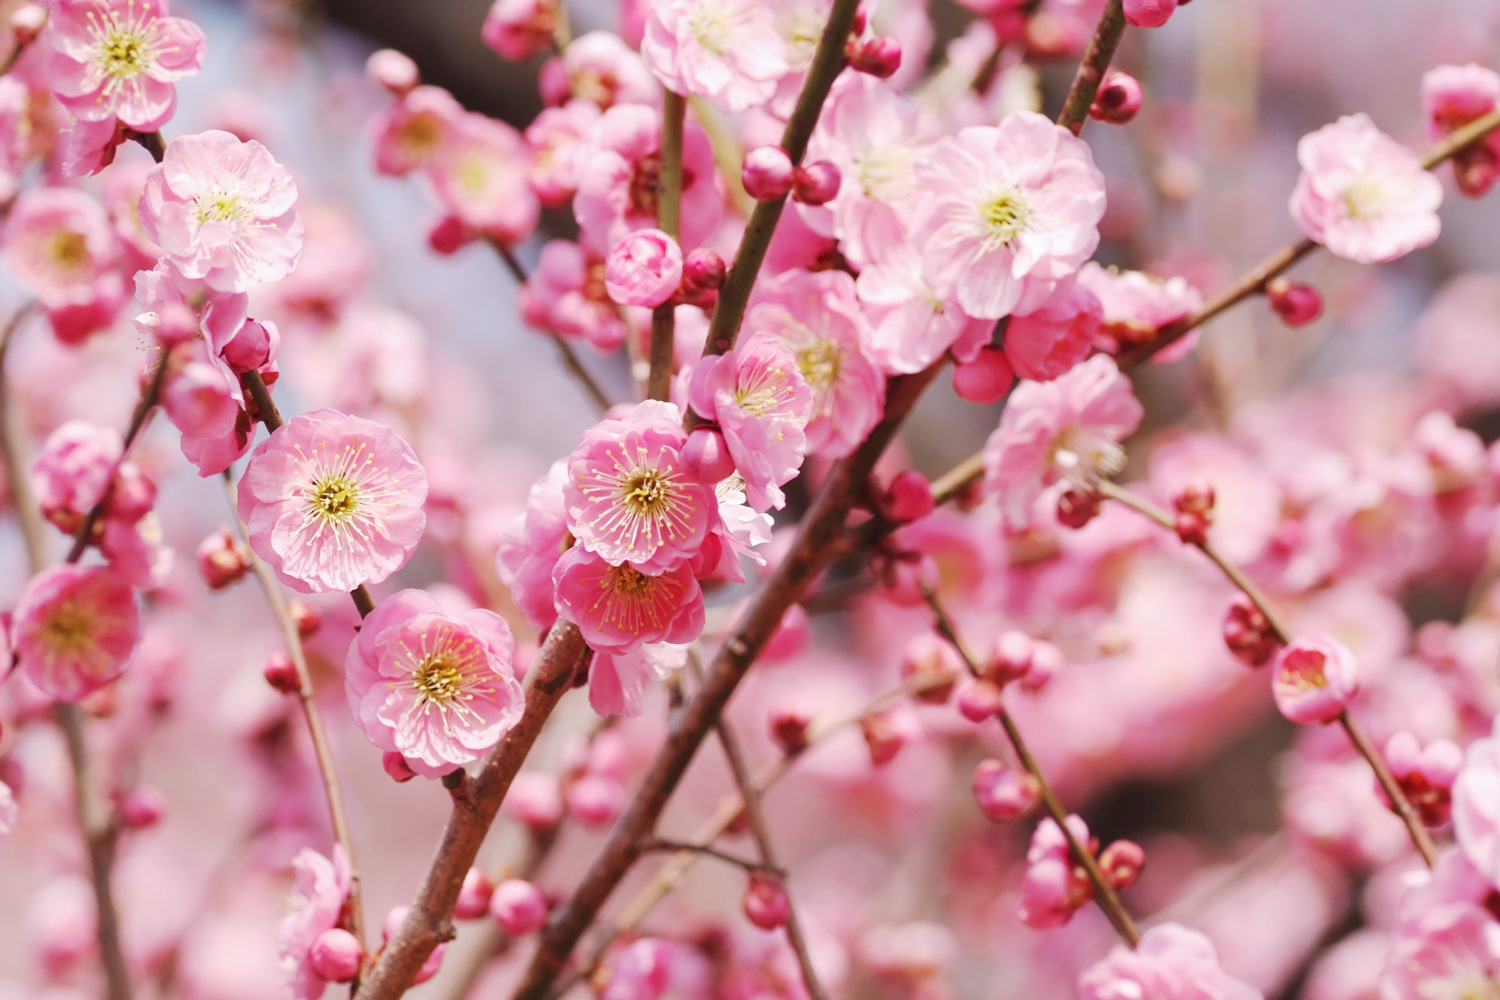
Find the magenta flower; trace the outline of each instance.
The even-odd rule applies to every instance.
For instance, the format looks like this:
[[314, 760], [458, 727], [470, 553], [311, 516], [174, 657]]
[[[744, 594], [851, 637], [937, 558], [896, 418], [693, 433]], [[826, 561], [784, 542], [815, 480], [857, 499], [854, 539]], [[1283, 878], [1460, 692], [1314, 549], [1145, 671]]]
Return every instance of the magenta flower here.
[[1124, 469], [1125, 453], [1118, 443], [1137, 428], [1144, 413], [1127, 380], [1108, 356], [1096, 355], [1049, 383], [1021, 382], [1014, 391], [1001, 417], [1000, 425], [986, 442], [985, 453], [985, 489], [998, 497], [1008, 522], [1018, 528], [1029, 524], [1035, 503], [1046, 489], [1063, 482], [1075, 487], [1090, 488], [1102, 477], [1112, 476]]
[[606, 420], [587, 431], [568, 461], [568, 479], [564, 487], [569, 528], [581, 546], [594, 552], [611, 565], [630, 564], [650, 575], [678, 565], [698, 551], [709, 531], [711, 516], [718, 508], [711, 488], [697, 480], [681, 461], [681, 450], [686, 442], [679, 409], [671, 403], [648, 401], [639, 404], [622, 419]]
[[324, 994], [327, 982], [314, 970], [310, 955], [314, 943], [324, 932], [338, 926], [343, 908], [352, 885], [351, 867], [342, 846], [336, 843], [333, 848], [331, 861], [310, 848], [303, 848], [292, 861], [295, 878], [291, 900], [292, 910], [281, 921], [277, 934], [277, 954], [297, 1000], [316, 1000]]
[[1301, 138], [1298, 145], [1298, 162], [1303, 170], [1290, 201], [1291, 216], [1306, 235], [1340, 256], [1363, 264], [1391, 261], [1433, 242], [1441, 229], [1437, 211], [1442, 201], [1442, 186], [1436, 177], [1423, 168], [1417, 155], [1379, 131], [1365, 114], [1343, 116], [1338, 121]]
[[563, 555], [554, 570], [558, 615], [576, 624], [591, 647], [617, 654], [629, 652], [649, 643], [685, 644], [698, 637], [704, 625], [704, 606], [701, 591], [688, 562], [651, 576], [629, 564], [611, 565], [589, 550], [576, 546]]
[[59, 700], [76, 702], [121, 675], [140, 637], [140, 616], [130, 584], [110, 568], [67, 564], [44, 570], [29, 580], [13, 612], [11, 638], [19, 666], [40, 689]]
[[187, 278], [204, 280], [213, 290], [244, 293], [254, 284], [278, 280], [291, 272], [301, 255], [304, 225], [296, 211], [297, 188], [289, 172], [258, 141], [242, 142], [228, 132], [210, 131], [174, 140], [168, 147], [163, 161], [148, 175], [139, 208], [142, 231], [163, 248], [169, 261]]
[[509, 732], [524, 712], [524, 696], [512, 670], [513, 638], [504, 620], [488, 610], [472, 610], [456, 616], [445, 612], [435, 597], [421, 590], [405, 590], [383, 601], [364, 622], [345, 659], [345, 691], [351, 710], [369, 740], [381, 750], [399, 752], [416, 773], [435, 778], [479, 759]]
[[117, 118], [129, 128], [142, 132], [154, 132], [169, 120], [176, 106], [175, 81], [199, 72], [206, 44], [201, 30], [189, 20], [168, 16], [167, 0], [60, 0], [53, 7], [44, 36], [50, 41], [50, 53], [46, 67], [48, 83], [59, 101], [80, 121], [95, 121]]
[[1117, 945], [1107, 956], [1084, 971], [1078, 979], [1078, 1000], [1192, 1000], [1211, 997], [1215, 1000], [1262, 1000], [1261, 992], [1248, 984], [1231, 976], [1221, 968], [1213, 944], [1202, 934], [1172, 922], [1148, 928], [1135, 950]]
[[11, 206], [0, 240], [6, 265], [45, 307], [53, 309], [90, 304], [100, 295], [100, 285], [119, 255], [117, 241], [103, 207], [91, 196], [75, 188], [45, 187], [24, 191]]
[[606, 257], [606, 287], [612, 299], [621, 304], [653, 308], [666, 302], [675, 294], [682, 280], [683, 260], [681, 249], [672, 237], [658, 228], [635, 230], [622, 239]]
[[1088, 357], [1099, 329], [1103, 311], [1099, 298], [1080, 283], [1062, 299], [1036, 312], [1009, 317], [1004, 336], [1005, 355], [1018, 378], [1034, 381], [1048, 381], [1063, 375]]
[[527, 59], [551, 42], [557, 19], [558, 0], [496, 0], [487, 14], [481, 30], [481, 37], [484, 43], [504, 58], [519, 61]]
[[788, 72], [785, 44], [767, 7], [752, 0], [661, 0], [650, 5], [641, 52], [649, 68], [666, 87], [679, 94], [705, 97], [726, 112], [742, 112], [768, 103], [776, 93], [778, 80]]
[[1456, 839], [1465, 856], [1493, 886], [1500, 887], [1500, 724], [1496, 724], [1492, 735], [1473, 741], [1466, 750], [1463, 764], [1452, 787], [1452, 815]]
[[425, 523], [424, 504], [428, 490], [426, 474], [410, 447], [392, 430], [375, 422], [325, 409], [303, 414], [287, 422], [254, 450], [240, 483], [237, 510], [248, 527], [250, 546], [290, 586], [303, 593], [352, 589], [385, 580], [405, 564], [420, 540]]
[[564, 549], [563, 544], [567, 534], [567, 515], [563, 492], [567, 476], [567, 459], [561, 459], [553, 463], [546, 475], [531, 487], [525, 511], [515, 517], [507, 527], [499, 545], [496, 563], [497, 577], [510, 588], [513, 601], [536, 629], [547, 629], [556, 618], [555, 591], [552, 581], [553, 570]]
[[1164, 25], [1178, 6], [1180, 0], [1124, 0], [1123, 9], [1127, 23], [1133, 26], [1153, 28]]
[[786, 505], [780, 486], [794, 478], [801, 467], [807, 446], [804, 431], [812, 409], [813, 393], [799, 371], [795, 357], [770, 336], [757, 335], [721, 356], [705, 356], [692, 372], [688, 390], [692, 408], [704, 418], [718, 423], [753, 508], [761, 511]]
[[[1438, 140], [1478, 118], [1493, 111], [1500, 100], [1500, 74], [1472, 63], [1463, 66], [1449, 65], [1435, 67], [1423, 75], [1421, 86], [1422, 105], [1428, 118], [1430, 136]], [[1486, 193], [1500, 174], [1500, 137], [1492, 132], [1476, 144], [1456, 154], [1453, 159], [1454, 175], [1461, 193], [1469, 197], [1479, 197]]]
[[915, 168], [925, 193], [911, 230], [925, 262], [928, 282], [940, 298], [953, 299], [972, 317], [990, 319], [1043, 308], [1062, 294], [1081, 265], [1091, 256], [1099, 243], [1098, 225], [1105, 207], [1104, 182], [1087, 144], [1037, 113], [1022, 111], [1010, 114], [996, 127], [968, 127], [934, 145]]
[[1311, 636], [1297, 639], [1282, 650], [1274, 667], [1272, 690], [1277, 707], [1290, 720], [1297, 723], [1327, 723], [1336, 720], [1359, 690], [1359, 676], [1353, 653], [1337, 640], [1327, 636]]

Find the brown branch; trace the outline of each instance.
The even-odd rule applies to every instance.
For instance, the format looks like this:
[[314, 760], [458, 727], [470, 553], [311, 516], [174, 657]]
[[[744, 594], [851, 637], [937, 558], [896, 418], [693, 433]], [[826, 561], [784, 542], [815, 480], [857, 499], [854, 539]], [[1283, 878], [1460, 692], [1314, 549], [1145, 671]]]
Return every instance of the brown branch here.
[[1126, 24], [1123, 12], [1122, 0], [1109, 0], [1081, 61], [1057, 119], [1057, 124], [1067, 128], [1076, 136], [1081, 132], [1106, 71], [1123, 34]]
[[[667, 89], [663, 95], [660, 182], [658, 204], [658, 226], [675, 240], [679, 238], [680, 208], [683, 177], [683, 136], [686, 108], [686, 98]], [[669, 395], [673, 364], [675, 331], [675, 305], [669, 300], [653, 309], [652, 315], [647, 394], [649, 399], [665, 400]]]

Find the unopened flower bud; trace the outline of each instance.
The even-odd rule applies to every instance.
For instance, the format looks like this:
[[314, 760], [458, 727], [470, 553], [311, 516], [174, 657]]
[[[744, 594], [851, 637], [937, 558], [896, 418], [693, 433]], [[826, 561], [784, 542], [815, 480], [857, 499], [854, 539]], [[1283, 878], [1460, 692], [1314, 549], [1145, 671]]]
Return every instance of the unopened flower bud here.
[[763, 930], [776, 930], [785, 924], [790, 914], [790, 901], [784, 889], [777, 880], [756, 871], [749, 877], [743, 901], [743, 909], [750, 922]]
[[313, 636], [321, 628], [322, 618], [319, 612], [304, 601], [297, 599], [289, 600], [287, 606], [288, 614], [297, 629], [300, 638], [307, 639]]
[[220, 590], [240, 580], [248, 573], [250, 566], [250, 553], [247, 547], [236, 539], [226, 528], [206, 536], [196, 549], [196, 558], [200, 573], [211, 590]]
[[554, 828], [561, 819], [564, 811], [563, 799], [557, 780], [549, 774], [535, 771], [519, 773], [513, 781], [503, 807], [507, 814], [523, 824], [534, 833], [544, 833]]
[[1311, 285], [1292, 282], [1284, 277], [1279, 277], [1266, 284], [1266, 294], [1273, 309], [1288, 326], [1298, 327], [1316, 320], [1322, 313], [1323, 305], [1320, 293]]
[[183, 302], [167, 302], [162, 305], [157, 314], [155, 333], [159, 341], [168, 347], [174, 346], [196, 338], [200, 330], [199, 316]]
[[1057, 517], [1059, 524], [1072, 529], [1081, 529], [1096, 517], [1101, 510], [1103, 498], [1098, 492], [1069, 489], [1058, 498]]
[[155, 826], [165, 814], [167, 805], [165, 796], [159, 789], [148, 785], [140, 785], [126, 792], [117, 799], [115, 810], [120, 823], [125, 829], [139, 830]]
[[997, 402], [1004, 397], [1014, 383], [1015, 375], [1002, 350], [992, 348], [983, 348], [972, 362], [955, 366], [953, 377], [954, 390], [962, 399], [979, 404], [989, 404]]
[[892, 479], [880, 501], [881, 510], [887, 519], [897, 523], [906, 523], [918, 520], [933, 511], [936, 505], [930, 481], [924, 476], [913, 470], [903, 470]]
[[1199, 513], [1183, 512], [1177, 514], [1174, 521], [1174, 529], [1180, 539], [1184, 544], [1203, 545], [1207, 543], [1207, 532], [1211, 519]]
[[362, 960], [362, 950], [357, 939], [348, 931], [337, 927], [323, 931], [315, 938], [308, 952], [309, 963], [315, 974], [325, 981], [337, 983], [351, 981], [358, 975]]
[[568, 786], [565, 796], [569, 813], [581, 824], [588, 827], [601, 827], [612, 823], [624, 808], [625, 790], [616, 778], [594, 774], [586, 774], [573, 782]]
[[1333, 722], [1340, 716], [1359, 689], [1358, 671], [1352, 651], [1328, 635], [1299, 638], [1283, 649], [1276, 663], [1272, 689], [1277, 707], [1288, 720], [1302, 724]]
[[1056, 646], [1049, 642], [1037, 640], [1033, 642], [1033, 650], [1029, 669], [1019, 682], [1021, 687], [1029, 691], [1038, 691], [1048, 683], [1063, 663], [1062, 653]]
[[36, 39], [44, 27], [48, 18], [48, 11], [45, 6], [33, 3], [26, 3], [19, 7], [12, 13], [10, 23], [17, 46], [29, 44]]
[[445, 256], [451, 255], [478, 238], [479, 234], [455, 215], [447, 215], [437, 221], [428, 232], [428, 246], [436, 253]]
[[872, 766], [881, 767], [893, 760], [906, 743], [909, 733], [906, 719], [901, 718], [896, 712], [886, 711], [869, 714], [861, 720], [860, 725], [869, 752]]
[[382, 766], [388, 776], [398, 783], [403, 783], [416, 777], [416, 773], [410, 766], [403, 755], [395, 751], [387, 751], [382, 758]]
[[683, 264], [682, 283], [677, 293], [681, 301], [704, 308], [712, 306], [716, 300], [718, 291], [727, 276], [727, 267], [721, 256], [713, 250], [699, 247], [686, 255]]
[[1500, 176], [1500, 163], [1495, 152], [1488, 144], [1480, 143], [1456, 154], [1453, 159], [1454, 178], [1461, 195], [1470, 198], [1478, 198], [1486, 194]]
[[471, 867], [465, 876], [454, 909], [454, 917], [463, 920], [477, 919], [489, 912], [495, 885], [483, 870], [477, 867]]
[[964, 666], [961, 658], [951, 644], [935, 633], [930, 631], [919, 633], [908, 641], [901, 663], [901, 677], [908, 682], [924, 681], [929, 685], [912, 695], [917, 700], [933, 704], [944, 704], [949, 700]]
[[868, 23], [868, 15], [866, 11], [863, 7], [857, 7], [851, 29], [851, 35], [856, 38], [863, 34]]
[[370, 55], [366, 63], [366, 73], [369, 78], [395, 96], [401, 97], [420, 84], [420, 74], [416, 63], [407, 55], [396, 50], [387, 48], [378, 50]]
[[984, 675], [1000, 686], [1024, 678], [1031, 669], [1035, 647], [1031, 638], [1024, 633], [1016, 630], [1007, 630], [997, 637], [992, 646], [990, 655], [983, 668]]
[[107, 503], [106, 512], [109, 517], [132, 524], [136, 523], [153, 509], [157, 493], [156, 485], [134, 462], [124, 461], [118, 468]]
[[690, 434], [681, 454], [684, 466], [702, 483], [709, 485], [716, 484], [734, 473], [735, 465], [723, 435], [713, 427], [697, 427]]
[[880, 36], [860, 41], [851, 41], [846, 47], [846, 55], [850, 68], [880, 79], [888, 79], [899, 69], [902, 59], [902, 47], [900, 41], [890, 36]]
[[277, 326], [269, 321], [263, 322], [251, 319], [244, 323], [221, 352], [223, 358], [237, 374], [259, 369], [276, 360], [280, 347], [280, 335]]
[[979, 678], [966, 685], [960, 692], [957, 704], [960, 714], [969, 721], [977, 724], [985, 722], [995, 717], [1002, 707], [1001, 688], [997, 683], [987, 678]]
[[[1448, 822], [1452, 814], [1452, 788], [1464, 761], [1464, 752], [1457, 744], [1445, 739], [1435, 740], [1424, 748], [1413, 733], [1402, 731], [1395, 734], [1388, 740], [1383, 754], [1390, 772], [1427, 827], [1438, 827]], [[1375, 791], [1388, 808], [1393, 807], [1379, 782], [1374, 781]]]
[[1140, 110], [1143, 100], [1142, 88], [1134, 77], [1121, 71], [1109, 71], [1099, 87], [1088, 114], [1095, 120], [1115, 124], [1125, 124], [1132, 120]]
[[996, 822], [1005, 822], [1025, 816], [1035, 808], [1041, 797], [1040, 783], [1029, 772], [1011, 767], [996, 759], [985, 759], [976, 766], [972, 780], [972, 788], [978, 804], [987, 817]]
[[683, 275], [683, 256], [679, 245], [670, 235], [660, 229], [648, 228], [634, 231], [621, 238], [607, 256], [605, 286], [609, 297], [619, 304], [654, 308], [668, 302], [678, 291]]
[[1099, 868], [1115, 889], [1122, 889], [1131, 885], [1138, 879], [1145, 862], [1144, 850], [1137, 844], [1128, 840], [1119, 840], [1108, 845], [1097, 857]]
[[818, 161], [796, 169], [794, 177], [793, 198], [800, 203], [816, 206], [825, 204], [837, 196], [841, 185], [841, 174], [837, 166], [828, 161]]
[[300, 691], [301, 682], [298, 670], [292, 658], [285, 651], [279, 651], [272, 654], [267, 660], [263, 669], [264, 677], [273, 689], [285, 694], [294, 694]]
[[802, 751], [808, 745], [807, 734], [811, 720], [807, 713], [799, 708], [780, 708], [772, 714], [770, 721], [770, 731], [772, 739], [783, 752], [789, 755]]
[[787, 152], [780, 147], [766, 145], [751, 150], [745, 155], [742, 165], [742, 183], [747, 193], [760, 201], [777, 201], [783, 199], [791, 190], [795, 180], [795, 169]]
[[1232, 654], [1248, 666], [1261, 667], [1270, 661], [1281, 645], [1264, 614], [1244, 594], [1236, 594], [1226, 616], [1223, 633], [1226, 644]]
[[547, 902], [542, 893], [530, 882], [518, 879], [508, 879], [495, 887], [490, 902], [489, 911], [504, 932], [511, 937], [520, 937], [537, 931], [545, 924], [548, 912]]

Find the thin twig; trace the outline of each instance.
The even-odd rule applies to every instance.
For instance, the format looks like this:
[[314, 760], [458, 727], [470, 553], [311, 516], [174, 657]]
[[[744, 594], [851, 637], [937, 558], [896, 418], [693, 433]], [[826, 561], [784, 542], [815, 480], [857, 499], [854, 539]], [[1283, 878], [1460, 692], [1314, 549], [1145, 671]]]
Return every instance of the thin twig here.
[[1436, 848], [1416, 809], [1390, 771], [1380, 752], [1375, 748], [1346, 708], [1339, 716], [1339, 721], [1356, 749], [1370, 766], [1393, 808], [1406, 826], [1414, 845], [1428, 867], [1433, 868], [1436, 864]]
[[641, 845], [642, 852], [652, 853], [668, 853], [689, 852], [713, 859], [751, 873], [765, 873], [779, 880], [785, 879], [785, 871], [769, 864], [757, 862], [730, 854], [708, 845], [676, 841], [655, 837], [644, 839]]
[[[658, 199], [658, 227], [674, 239], [679, 239], [680, 207], [683, 178], [683, 132], [685, 124], [686, 103], [684, 97], [667, 89], [663, 94], [660, 184]], [[670, 299], [654, 308], [652, 314], [647, 395], [649, 399], [666, 400], [669, 394], [673, 366], [675, 331], [675, 306]]]
[[0, 331], [0, 436], [0, 448], [3, 452], [4, 471], [12, 499], [12, 507], [17, 515], [32, 574], [38, 572], [48, 564], [45, 523], [31, 489], [29, 475], [23, 457], [22, 434], [18, 425], [19, 415], [12, 404], [9, 380], [5, 375], [5, 365], [13, 334], [38, 305], [34, 300], [19, 308]]
[[1109, 0], [1076, 73], [1056, 122], [1077, 136], [1088, 119], [1090, 109], [1106, 71], [1123, 34], [1126, 24], [1121, 0]]

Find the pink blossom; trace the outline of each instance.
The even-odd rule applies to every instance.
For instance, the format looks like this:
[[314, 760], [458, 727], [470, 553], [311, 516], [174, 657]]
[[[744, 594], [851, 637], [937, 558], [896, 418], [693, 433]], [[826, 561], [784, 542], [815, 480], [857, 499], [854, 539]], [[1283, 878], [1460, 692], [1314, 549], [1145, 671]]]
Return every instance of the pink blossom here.
[[1062, 482], [1084, 488], [1123, 469], [1125, 456], [1118, 443], [1135, 430], [1144, 413], [1129, 384], [1110, 357], [1097, 354], [1050, 383], [1023, 382], [1014, 390], [997, 429], [985, 444], [985, 489], [998, 497], [1009, 525], [1023, 528], [1030, 520], [1035, 502], [1049, 486]]
[[1381, 992], [1382, 1000], [1429, 1000], [1436, 997], [1484, 997], [1493, 995], [1500, 978], [1500, 926], [1483, 907], [1474, 903], [1453, 902], [1428, 908], [1419, 917], [1402, 921], [1396, 929], [1394, 942], [1387, 959]]
[[204, 335], [206, 359], [227, 374], [232, 374], [220, 355], [248, 318], [248, 296], [243, 293], [230, 293], [215, 291], [202, 282], [186, 279], [166, 260], [161, 260], [153, 269], [138, 271], [135, 276], [135, 296], [143, 311], [134, 318], [135, 326], [145, 335], [172, 343], [195, 336], [200, 332]]
[[[1394, 734], [1385, 745], [1384, 756], [1391, 773], [1417, 811], [1424, 824], [1433, 828], [1447, 823], [1451, 813], [1451, 790], [1463, 763], [1464, 753], [1458, 745], [1448, 740], [1435, 740], [1424, 747], [1415, 735], [1406, 730]], [[1384, 790], [1379, 792], [1385, 800]]]
[[813, 406], [806, 433], [808, 453], [837, 458], [851, 453], [881, 418], [884, 405], [884, 379], [863, 351], [872, 333], [856, 301], [852, 279], [844, 272], [831, 270], [822, 272], [790, 271], [762, 284], [746, 317], [744, 335], [765, 334], [776, 339], [794, 355], [798, 369], [813, 392]]
[[1123, 9], [1127, 23], [1133, 26], [1153, 28], [1164, 25], [1178, 6], [1179, 0], [1124, 0]]
[[181, 445], [184, 456], [198, 468], [200, 476], [214, 475], [222, 472], [247, 451], [251, 442], [251, 426], [238, 382], [221, 366], [211, 365], [202, 360], [188, 360], [169, 375], [162, 393], [162, 406], [169, 420], [182, 432]]
[[1032, 312], [1058, 299], [1099, 243], [1098, 224], [1104, 212], [1104, 182], [1085, 143], [1037, 113], [1023, 111], [1010, 114], [996, 127], [969, 127], [935, 144], [915, 167], [924, 196], [912, 225], [913, 238], [925, 262], [927, 280], [939, 297], [955, 300], [966, 313], [977, 318], [996, 319], [1014, 312]]
[[1278, 709], [1291, 721], [1304, 724], [1332, 722], [1340, 716], [1359, 689], [1359, 678], [1354, 656], [1343, 644], [1328, 636], [1310, 636], [1294, 640], [1280, 652], [1274, 667], [1272, 690]]
[[11, 272], [49, 309], [88, 304], [99, 296], [101, 282], [118, 257], [118, 245], [102, 206], [88, 194], [73, 188], [45, 187], [24, 191], [11, 206], [0, 240], [3, 244], [4, 259]]
[[[1106, 341], [1123, 348], [1152, 341], [1158, 329], [1196, 314], [1204, 305], [1201, 293], [1181, 276], [1164, 279], [1145, 272], [1103, 268], [1090, 261], [1079, 272], [1078, 284], [1097, 296], [1102, 306], [1102, 334]], [[1188, 354], [1197, 343], [1197, 332], [1192, 332], [1155, 356], [1157, 362], [1170, 362]]]
[[633, 104], [653, 105], [660, 102], [660, 87], [639, 54], [627, 46], [618, 35], [608, 31], [592, 31], [579, 36], [567, 48], [562, 57], [562, 66], [573, 95], [606, 110], [616, 105]]
[[1474, 741], [1466, 750], [1463, 764], [1452, 787], [1452, 814], [1456, 839], [1465, 856], [1492, 886], [1500, 888], [1500, 722], [1491, 735]]
[[352, 884], [350, 864], [342, 846], [336, 843], [333, 848], [331, 861], [310, 848], [303, 848], [292, 861], [295, 878], [291, 900], [292, 908], [278, 926], [276, 948], [282, 967], [297, 1000], [316, 1000], [325, 992], [326, 982], [313, 969], [310, 955], [313, 945], [322, 933], [337, 926]]
[[258, 142], [242, 142], [228, 132], [210, 131], [174, 140], [168, 147], [163, 161], [148, 176], [140, 204], [141, 225], [147, 236], [159, 244], [175, 267], [187, 278], [204, 280], [213, 290], [244, 293], [254, 284], [278, 280], [291, 272], [300, 257], [304, 227], [295, 207], [297, 188], [289, 172], [272, 158], [268, 150]]
[[168, 16], [167, 0], [60, 0], [53, 7], [45, 33], [50, 45], [47, 73], [48, 82], [60, 102], [79, 120], [98, 121], [116, 118], [138, 132], [154, 132], [169, 120], [176, 106], [175, 82], [199, 71], [205, 53], [205, 39], [200, 29], [188, 20]]
[[524, 696], [512, 670], [513, 638], [504, 620], [488, 610], [473, 610], [457, 615], [447, 613], [435, 597], [422, 590], [405, 590], [383, 601], [365, 620], [345, 659], [345, 691], [351, 710], [369, 740], [382, 750], [399, 752], [417, 773], [434, 778], [479, 759], [516, 724], [524, 708]]
[[689, 387], [691, 405], [703, 418], [717, 422], [745, 487], [752, 508], [759, 510], [784, 506], [786, 500], [779, 487], [794, 478], [801, 466], [806, 446], [804, 432], [814, 398], [791, 353], [768, 335], [755, 335], [736, 349], [719, 356], [706, 356], [693, 370]]
[[784, 43], [766, 6], [746, 0], [661, 0], [650, 5], [641, 52], [644, 60], [663, 85], [678, 94], [705, 97], [725, 112], [742, 112], [768, 103], [775, 94], [778, 81], [788, 70]]
[[425, 169], [434, 164], [447, 152], [460, 121], [467, 112], [448, 91], [437, 87], [424, 85], [413, 88], [372, 121], [375, 150], [375, 167], [378, 173], [390, 176], [402, 176], [414, 170]]
[[495, 0], [487, 14], [481, 30], [481, 38], [491, 49], [504, 58], [519, 61], [527, 59], [552, 42], [552, 37], [557, 21], [557, 0]]
[[612, 566], [596, 554], [578, 545], [563, 555], [554, 571], [558, 614], [578, 626], [591, 647], [617, 654], [628, 652], [648, 643], [667, 642], [677, 644], [692, 642], [702, 630], [704, 622], [703, 595], [688, 563], [651, 576], [626, 563]]
[[87, 121], [75, 118], [59, 133], [59, 171], [63, 177], [72, 178], [95, 175], [113, 163], [118, 149], [126, 140], [126, 127], [116, 119], [108, 118], [96, 121]]
[[1292, 217], [1306, 235], [1340, 256], [1363, 264], [1391, 261], [1433, 242], [1441, 229], [1437, 212], [1442, 200], [1442, 186], [1435, 176], [1424, 169], [1416, 155], [1379, 131], [1365, 114], [1343, 116], [1338, 121], [1300, 139], [1297, 159], [1302, 170], [1290, 204]]
[[683, 261], [681, 249], [673, 238], [665, 232], [655, 228], [637, 230], [624, 237], [613, 249], [606, 260], [606, 287], [611, 297], [620, 304], [653, 308], [664, 303], [675, 294], [682, 279]]
[[1080, 283], [1062, 299], [1052, 305], [1025, 315], [1012, 315], [1006, 327], [1004, 338], [1005, 354], [1017, 377], [1033, 381], [1046, 381], [1057, 378], [1083, 361], [1091, 351], [1102, 317], [1102, 306], [1097, 296]]
[[665, 679], [669, 674], [685, 665], [688, 647], [666, 643], [653, 643], [629, 651], [603, 650], [596, 651], [589, 673], [589, 702], [595, 712], [603, 717], [615, 716], [636, 717], [643, 711], [646, 686], [653, 679]]
[[380, 424], [332, 410], [316, 410], [292, 418], [255, 449], [239, 484], [238, 512], [249, 528], [249, 545], [290, 587], [302, 593], [345, 590], [385, 580], [404, 565], [418, 545], [425, 523], [426, 475], [409, 446], [395, 432]]
[[552, 582], [553, 570], [563, 551], [563, 543], [567, 533], [567, 514], [563, 491], [568, 475], [568, 461], [561, 458], [550, 467], [547, 475], [532, 485], [525, 511], [515, 517], [507, 527], [500, 543], [496, 565], [497, 577], [511, 589], [511, 598], [535, 628], [546, 629], [556, 619], [555, 592]]
[[122, 674], [140, 638], [140, 616], [132, 590], [121, 575], [106, 567], [65, 564], [41, 571], [28, 582], [14, 610], [11, 637], [18, 664], [32, 682], [52, 697], [69, 702], [78, 701]]
[[926, 283], [922, 259], [910, 241], [885, 248], [878, 260], [860, 272], [855, 287], [872, 327], [867, 341], [869, 357], [888, 374], [909, 374], [922, 371], [950, 349], [958, 360], [967, 361], [989, 343], [994, 327], [993, 321], [973, 319], [956, 306], [937, 297]]
[[544, 109], [525, 130], [524, 138], [531, 151], [531, 184], [537, 195], [546, 206], [563, 205], [577, 189], [579, 172], [583, 165], [579, 155], [584, 146], [583, 140], [600, 116], [599, 106], [586, 100], [576, 99], [561, 107]]
[[30, 480], [38, 504], [44, 516], [64, 531], [74, 532], [92, 507], [104, 499], [123, 453], [123, 440], [116, 430], [75, 420], [63, 424], [50, 434], [32, 466]]
[[531, 165], [530, 152], [519, 133], [509, 124], [475, 113], [466, 113], [453, 123], [444, 153], [426, 168], [441, 202], [468, 229], [508, 244], [518, 242], [530, 234], [539, 220], [540, 206], [529, 184]]
[[686, 441], [679, 410], [674, 404], [645, 400], [620, 419], [605, 420], [588, 431], [570, 457], [564, 492], [569, 528], [579, 544], [614, 566], [629, 562], [643, 573], [654, 574], [682, 563], [701, 548], [717, 506], [709, 486], [698, 482], [681, 461], [681, 450]]
[[[1059, 926], [1069, 921], [1074, 913], [1089, 902], [1093, 895], [1093, 886], [1074, 856], [1058, 824], [1050, 817], [1040, 822], [1034, 832], [1027, 856], [1027, 868], [1021, 888], [1020, 918], [1026, 925], [1035, 929], [1046, 929]], [[1071, 815], [1067, 817], [1068, 828], [1086, 849], [1092, 850], [1088, 828], [1079, 817]]]
[[1202, 934], [1174, 923], [1165, 923], [1147, 929], [1135, 950], [1117, 945], [1107, 956], [1084, 971], [1078, 979], [1078, 995], [1081, 1000], [1180, 1000], [1211, 997], [1215, 1000], [1261, 1000], [1262, 992], [1223, 971], [1212, 943]]
[[627, 332], [618, 307], [606, 292], [606, 266], [603, 258], [570, 241], [552, 240], [543, 246], [537, 266], [521, 292], [521, 316], [531, 326], [563, 336], [585, 339], [600, 351], [613, 351], [623, 343]]
[[[1429, 124], [1429, 134], [1435, 139], [1440, 139], [1476, 119], [1493, 111], [1500, 100], [1500, 74], [1472, 63], [1464, 66], [1451, 65], [1435, 67], [1424, 74], [1421, 84], [1421, 99]], [[1453, 157], [1455, 178], [1462, 193], [1471, 198], [1485, 194], [1500, 174], [1500, 138], [1492, 132], [1483, 139]]]

